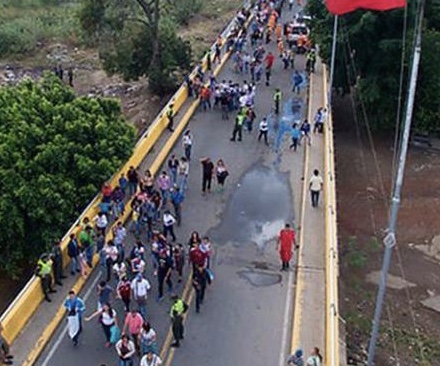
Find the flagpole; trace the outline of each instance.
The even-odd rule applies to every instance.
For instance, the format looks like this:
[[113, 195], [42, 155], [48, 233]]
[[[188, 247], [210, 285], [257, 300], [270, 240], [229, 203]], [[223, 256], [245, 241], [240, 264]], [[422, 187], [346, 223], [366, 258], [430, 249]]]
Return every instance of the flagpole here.
[[399, 164], [395, 184], [389, 220], [388, 232], [384, 239], [385, 249], [379, 287], [376, 302], [372, 331], [368, 352], [368, 366], [373, 366], [377, 340], [379, 334], [381, 314], [386, 291], [387, 279], [393, 248], [396, 244], [396, 239], [395, 234], [396, 228], [405, 168], [413, 111], [415, 95], [421, 52], [421, 43], [422, 25], [425, 0], [420, 0], [420, 9], [417, 17], [416, 32], [416, 40], [414, 46], [414, 51], [409, 90], [407, 98], [407, 105], [406, 109], [404, 130], [399, 157]]
[[327, 107], [329, 111], [329, 113], [331, 113], [332, 99], [332, 93], [334, 78], [335, 61], [336, 49], [337, 39], [338, 19], [338, 15], [334, 15], [333, 36], [331, 53], [330, 70], [329, 90], [327, 91], [328, 95], [328, 105]]

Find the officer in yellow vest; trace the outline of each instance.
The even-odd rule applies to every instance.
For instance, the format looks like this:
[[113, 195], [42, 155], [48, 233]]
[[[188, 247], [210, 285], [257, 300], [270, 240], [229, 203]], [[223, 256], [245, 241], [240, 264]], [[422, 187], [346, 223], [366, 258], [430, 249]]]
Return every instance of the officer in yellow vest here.
[[237, 133], [238, 135], [238, 141], [242, 141], [242, 131], [244, 122], [246, 117], [245, 112], [245, 108], [243, 108], [239, 113], [236, 118], [235, 124], [234, 127], [233, 134], [230, 140], [233, 141], [237, 140], [236, 139]]
[[43, 254], [40, 258], [37, 263], [37, 267], [35, 272], [36, 276], [40, 277], [41, 281], [42, 288], [44, 295], [46, 301], [51, 302], [49, 295], [49, 293], [54, 293], [57, 291], [52, 288], [52, 261], [48, 254]]
[[174, 117], [175, 116], [174, 109], [174, 105], [175, 104], [171, 103], [168, 108], [166, 114], [166, 115], [168, 119], [168, 124], [167, 128], [172, 132], [174, 131], [173, 127]]
[[170, 310], [170, 315], [172, 322], [172, 330], [175, 341], [171, 345], [171, 347], [180, 347], [180, 341], [184, 338], [184, 334], [183, 315], [188, 309], [188, 305], [181, 299], [176, 295], [172, 295], [173, 304]]
[[275, 91], [274, 98], [273, 96], [274, 104], [274, 111], [277, 116], [279, 113], [280, 104], [282, 96], [281, 90], [277, 88]]

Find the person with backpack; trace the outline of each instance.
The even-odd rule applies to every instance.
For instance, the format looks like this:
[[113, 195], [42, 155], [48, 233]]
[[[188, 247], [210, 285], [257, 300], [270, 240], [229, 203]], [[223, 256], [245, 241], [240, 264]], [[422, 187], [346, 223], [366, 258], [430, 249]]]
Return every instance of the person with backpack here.
[[143, 356], [140, 362], [140, 366], [158, 366], [162, 365], [162, 361], [159, 356], [153, 353], [153, 352], [149, 352]]
[[300, 348], [296, 350], [294, 354], [290, 355], [287, 361], [287, 364], [291, 366], [304, 366], [303, 350]]

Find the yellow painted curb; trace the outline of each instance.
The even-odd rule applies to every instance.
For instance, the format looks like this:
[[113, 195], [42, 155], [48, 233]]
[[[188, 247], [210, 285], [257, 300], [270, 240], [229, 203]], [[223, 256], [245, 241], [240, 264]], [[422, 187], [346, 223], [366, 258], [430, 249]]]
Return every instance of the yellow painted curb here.
[[[304, 285], [303, 248], [305, 244], [304, 241], [304, 224], [305, 210], [308, 191], [309, 158], [309, 148], [308, 144], [305, 144], [304, 152], [305, 150], [303, 174], [304, 178], [303, 182], [301, 210], [299, 248], [298, 252], [297, 275], [295, 297], [295, 304], [293, 322], [291, 341], [291, 352], [293, 353], [300, 345], [300, 332], [301, 328], [302, 312]], [[309, 89], [308, 112], [308, 120], [312, 121], [312, 115], [311, 106], [313, 94], [313, 74], [311, 74], [309, 80]]]

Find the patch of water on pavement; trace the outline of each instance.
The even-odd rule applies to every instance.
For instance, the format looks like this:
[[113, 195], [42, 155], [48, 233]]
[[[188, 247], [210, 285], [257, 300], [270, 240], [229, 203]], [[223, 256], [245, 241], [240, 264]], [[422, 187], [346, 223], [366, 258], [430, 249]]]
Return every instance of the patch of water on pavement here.
[[220, 225], [213, 229], [210, 234], [215, 243], [222, 245], [230, 243], [237, 246], [254, 243], [263, 251], [267, 243], [275, 238], [286, 222], [293, 222], [293, 209], [291, 193], [289, 186], [287, 175], [277, 172], [274, 167], [269, 168], [258, 165], [244, 175], [237, 186], [223, 215]]
[[274, 285], [281, 282], [282, 278], [281, 274], [274, 274], [262, 272], [252, 271], [239, 271], [238, 273], [239, 277], [245, 279], [254, 286], [259, 287], [269, 286]]

